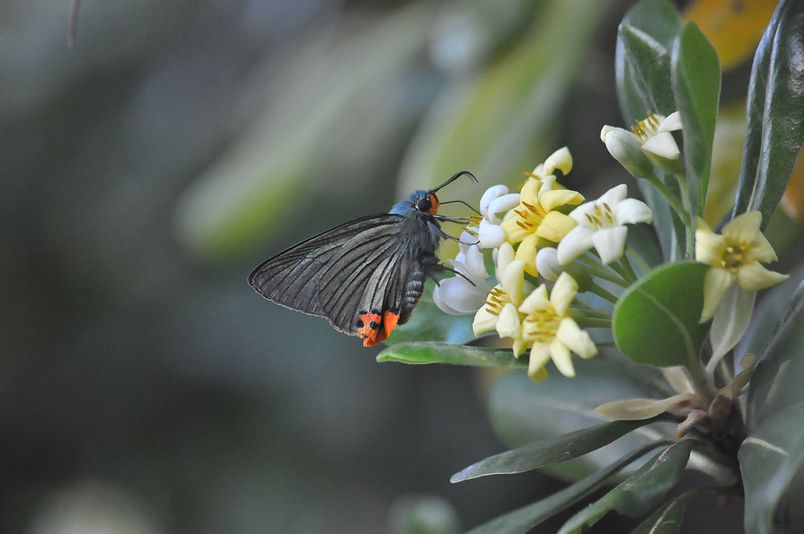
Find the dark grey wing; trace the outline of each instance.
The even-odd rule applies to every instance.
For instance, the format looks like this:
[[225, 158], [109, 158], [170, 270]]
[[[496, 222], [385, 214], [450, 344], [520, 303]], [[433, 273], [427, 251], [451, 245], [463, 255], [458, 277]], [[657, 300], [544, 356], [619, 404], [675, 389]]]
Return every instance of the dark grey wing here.
[[383, 214], [354, 220], [322, 233], [283, 251], [259, 265], [249, 276], [249, 284], [266, 298], [280, 305], [308, 314], [326, 318], [338, 330], [353, 335], [357, 334], [356, 315], [361, 302], [360, 298], [366, 291], [366, 285], [373, 271], [382, 264], [384, 269], [391, 268], [387, 258], [398, 253], [401, 241], [399, 237], [404, 218], [394, 214]]

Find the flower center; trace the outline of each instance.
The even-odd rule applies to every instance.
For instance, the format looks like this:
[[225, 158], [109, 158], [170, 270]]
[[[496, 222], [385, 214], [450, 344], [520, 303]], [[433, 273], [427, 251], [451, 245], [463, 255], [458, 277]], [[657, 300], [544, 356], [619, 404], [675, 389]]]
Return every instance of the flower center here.
[[660, 123], [659, 119], [652, 113], [649, 113], [646, 119], [637, 122], [630, 128], [634, 133], [644, 141], [657, 134], [657, 128]]
[[546, 214], [546, 212], [540, 204], [533, 205], [523, 201], [521, 201], [520, 206], [513, 211], [517, 216], [516, 223], [518, 226], [526, 231], [531, 232], [540, 225]]
[[485, 303], [487, 311], [491, 314], [496, 316], [499, 315], [503, 307], [511, 300], [505, 291], [498, 287], [493, 287], [489, 293]]
[[541, 343], [545, 343], [554, 339], [560, 323], [561, 317], [557, 314], [552, 305], [548, 305], [545, 309], [539, 310], [528, 315], [524, 320], [525, 332], [528, 337], [533, 341]]
[[720, 267], [733, 272], [745, 263], [747, 248], [745, 245], [728, 245], [725, 249], [720, 261]]
[[593, 213], [587, 213], [586, 216], [589, 225], [597, 229], [609, 228], [617, 226], [613, 211], [609, 205], [605, 202], [595, 203], [595, 207]]

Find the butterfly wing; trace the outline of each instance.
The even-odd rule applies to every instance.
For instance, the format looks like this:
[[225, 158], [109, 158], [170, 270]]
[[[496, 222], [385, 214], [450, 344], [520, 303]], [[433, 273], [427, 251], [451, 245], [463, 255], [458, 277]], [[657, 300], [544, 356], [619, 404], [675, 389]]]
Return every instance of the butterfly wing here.
[[362, 337], [365, 345], [372, 345], [384, 339], [396, 325], [404, 296], [405, 278], [411, 263], [404, 252], [400, 236], [405, 218], [394, 214], [382, 214], [355, 220], [322, 233], [292, 247], [265, 261], [252, 272], [249, 278], [250, 284], [266, 298], [280, 305], [308, 314], [326, 318], [334, 328], [345, 333]]

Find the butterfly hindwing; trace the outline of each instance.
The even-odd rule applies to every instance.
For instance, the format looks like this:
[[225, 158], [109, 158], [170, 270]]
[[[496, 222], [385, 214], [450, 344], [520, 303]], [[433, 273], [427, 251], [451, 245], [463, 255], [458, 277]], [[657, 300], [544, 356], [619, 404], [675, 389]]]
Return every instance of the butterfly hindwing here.
[[[392, 213], [358, 219], [324, 232], [290, 248], [265, 261], [253, 271], [249, 279], [250, 284], [266, 298], [286, 307], [305, 313], [326, 318], [339, 331], [364, 338], [364, 344], [373, 344], [385, 338], [396, 324], [404, 295], [404, 277], [409, 262], [402, 249], [400, 237], [403, 218]], [[390, 312], [384, 325], [382, 320], [384, 312]], [[379, 328], [372, 328], [372, 321]]]

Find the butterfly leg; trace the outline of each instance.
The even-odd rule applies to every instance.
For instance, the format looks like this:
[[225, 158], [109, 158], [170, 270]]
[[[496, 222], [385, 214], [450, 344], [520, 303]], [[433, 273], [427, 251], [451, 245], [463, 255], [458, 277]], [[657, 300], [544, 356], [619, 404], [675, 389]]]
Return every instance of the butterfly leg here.
[[436, 258], [429, 259], [429, 258], [423, 261], [422, 265], [426, 274], [435, 280], [438, 286], [438, 281], [435, 279], [434, 274], [439, 272], [446, 271], [454, 273], [454, 274], [463, 278], [473, 286], [477, 285], [462, 273], [445, 265], [441, 264]]

